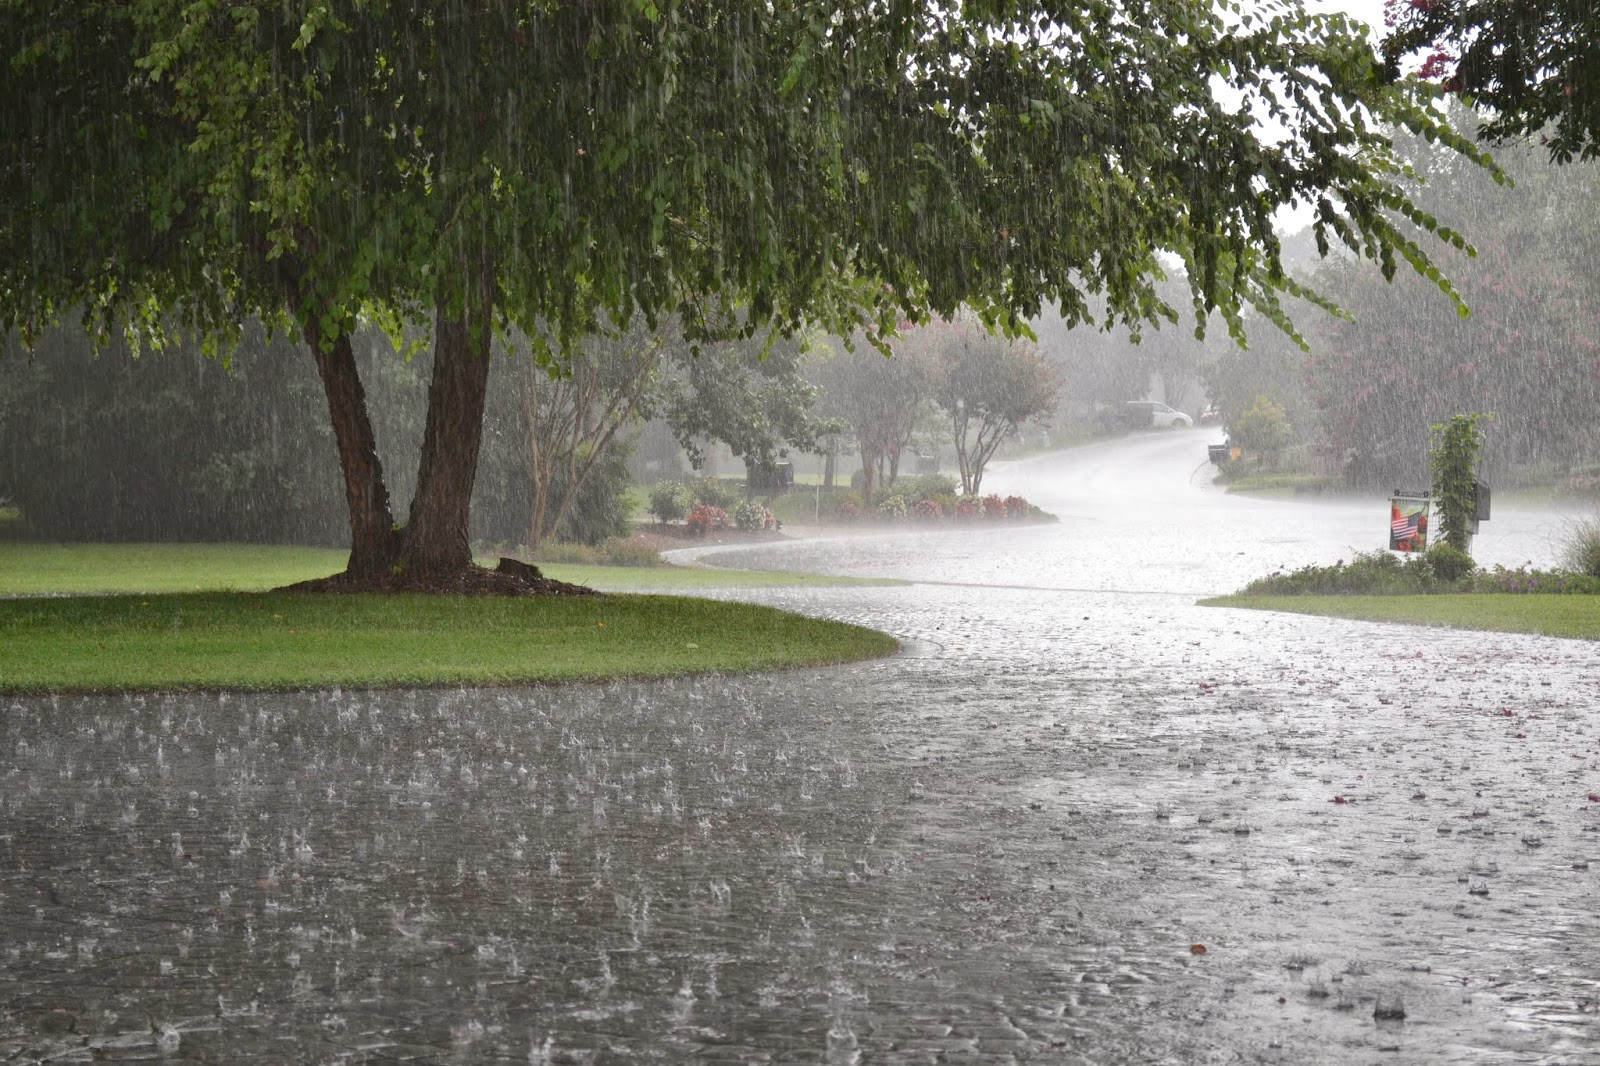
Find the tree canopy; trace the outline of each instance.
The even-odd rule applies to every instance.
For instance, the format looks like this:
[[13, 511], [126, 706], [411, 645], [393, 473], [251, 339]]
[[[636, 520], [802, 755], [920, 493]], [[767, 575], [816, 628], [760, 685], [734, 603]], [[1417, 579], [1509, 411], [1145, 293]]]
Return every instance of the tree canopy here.
[[[319, 362], [351, 506], [353, 575], [459, 571], [470, 566], [465, 521], [481, 433], [490, 331], [508, 324], [568, 341], [604, 314], [615, 322], [677, 313], [692, 333], [721, 320], [793, 333], [811, 323], [880, 333], [970, 304], [988, 325], [1010, 330], [1051, 304], [1068, 324], [1177, 318], [1155, 288], [1167, 256], [1183, 262], [1199, 324], [1214, 307], [1237, 336], [1246, 307], [1286, 326], [1278, 294], [1303, 292], [1281, 269], [1273, 216], [1281, 206], [1311, 205], [1320, 247], [1340, 242], [1391, 274], [1400, 258], [1449, 291], [1417, 239], [1426, 232], [1465, 245], [1408, 199], [1407, 168], [1384, 129], [1396, 125], [1482, 158], [1429, 107], [1423, 86], [1385, 80], [1366, 37], [1341, 16], [1311, 16], [1290, 0], [1250, 13], [1200, 0], [1011, 3], [807, 0], [752, 5], [729, 0], [498, 0], [477, 4], [350, 0], [253, 0], [222, 6], [179, 0], [5, 0], [0, 35], [9, 47], [0, 90], [0, 326], [31, 330], [85, 308], [97, 323], [185, 324], [225, 336], [250, 314], [292, 317]], [[435, 351], [426, 430], [409, 520], [396, 532], [348, 339], [362, 309], [431, 322]]]
[[1600, 6], [1592, 0], [1386, 0], [1386, 11], [1391, 30], [1383, 49], [1391, 77], [1409, 60], [1415, 62], [1419, 76], [1437, 80], [1450, 91], [1464, 94], [1488, 111], [1482, 131], [1485, 137], [1542, 136], [1554, 161], [1600, 158]]

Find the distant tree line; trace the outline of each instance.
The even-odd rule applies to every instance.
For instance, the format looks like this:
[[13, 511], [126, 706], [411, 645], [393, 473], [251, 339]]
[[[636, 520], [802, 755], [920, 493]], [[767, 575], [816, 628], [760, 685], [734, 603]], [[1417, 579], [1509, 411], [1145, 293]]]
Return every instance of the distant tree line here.
[[[30, 353], [12, 349], [0, 363], [0, 497], [20, 506], [30, 535], [45, 539], [279, 542], [338, 545], [349, 537], [340, 469], [317, 370], [295, 340], [252, 325], [226, 363], [187, 343], [137, 354], [120, 338], [99, 354], [80, 330], [48, 330]], [[534, 360], [527, 337], [496, 345], [490, 366], [483, 440], [472, 504], [473, 541], [535, 546], [545, 538], [594, 542], [629, 530], [624, 500], [630, 442], [644, 418], [658, 417], [680, 443], [696, 452], [711, 440], [770, 459], [785, 447], [813, 445], [809, 407], [816, 391], [801, 378], [799, 346], [755, 340], [691, 346], [669, 322], [652, 332], [638, 323]], [[408, 499], [416, 485], [394, 457], [415, 453], [421, 444], [433, 353], [425, 344], [399, 359], [388, 335], [372, 327], [355, 333], [351, 347], [365, 390], [380, 458], [396, 474], [390, 482], [398, 500]]]
[[1497, 415], [1486, 436], [1485, 464], [1496, 477], [1561, 478], [1569, 469], [1600, 461], [1600, 284], [1592, 265], [1600, 258], [1600, 169], [1588, 165], [1558, 166], [1540, 145], [1515, 141], [1496, 146], [1497, 158], [1516, 183], [1503, 189], [1478, 167], [1462, 167], [1420, 140], [1399, 139], [1425, 182], [1416, 201], [1444, 225], [1470, 233], [1479, 254], [1444, 264], [1472, 313], [1464, 316], [1425, 280], [1403, 272], [1386, 284], [1352, 259], [1330, 259], [1306, 279], [1350, 314], [1345, 320], [1306, 307], [1298, 314], [1310, 351], [1302, 352], [1275, 330], [1256, 330], [1250, 348], [1220, 351], [1204, 370], [1207, 386], [1229, 425], [1264, 397], [1284, 410], [1299, 439], [1326, 467], [1356, 485], [1379, 488], [1426, 483], [1429, 427], [1462, 412], [1488, 411]]

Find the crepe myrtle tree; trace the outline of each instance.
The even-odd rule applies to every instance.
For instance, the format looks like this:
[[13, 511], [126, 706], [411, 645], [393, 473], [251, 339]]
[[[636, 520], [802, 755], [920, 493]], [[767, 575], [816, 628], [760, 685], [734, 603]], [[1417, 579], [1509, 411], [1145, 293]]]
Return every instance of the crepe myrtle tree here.
[[651, 418], [661, 418], [697, 466], [703, 460], [702, 447], [708, 439], [724, 443], [737, 453], [773, 460], [785, 447], [814, 447], [816, 430], [809, 410], [817, 392], [799, 375], [803, 347], [798, 340], [771, 336], [693, 344], [685, 338], [675, 316], [668, 316], [652, 327], [638, 314], [625, 328], [610, 327], [564, 349], [552, 346], [549, 366], [542, 368], [525, 359], [516, 376], [531, 484], [527, 544], [530, 554], [559, 529], [585, 481], [622, 434]]
[[[291, 325], [318, 363], [350, 510], [351, 555], [339, 587], [457, 589], [474, 580], [466, 523], [481, 438], [491, 335], [510, 325], [571, 343], [602, 314], [617, 322], [678, 312], [692, 336], [739, 309], [742, 330], [823, 328], [882, 339], [901, 320], [953, 315], [963, 303], [1004, 332], [1052, 304], [1068, 324], [1128, 325], [1178, 314], [1153, 288], [1165, 255], [1183, 261], [1200, 323], [1215, 309], [1236, 337], [1248, 308], [1289, 329], [1278, 296], [1303, 290], [1283, 273], [1272, 217], [1281, 206], [1310, 205], [1321, 250], [1338, 241], [1391, 275], [1402, 258], [1449, 290], [1418, 241], [1430, 233], [1459, 248], [1465, 241], [1413, 207], [1386, 126], [1401, 125], [1484, 159], [1429, 108], [1425, 86], [1386, 79], [1364, 34], [1344, 17], [1311, 15], [1289, 0], [1267, 17], [1202, 0], [935, 5], [898, 0], [793, 0], [753, 5], [717, 0], [490, 0], [472, 5], [391, 0], [243, 0], [223, 6], [180, 0], [5, 0], [0, 14], [0, 326], [30, 336], [52, 321], [80, 315], [100, 337], [122, 328], [155, 342], [170, 330], [193, 330], [221, 352], [250, 316]], [[397, 523], [349, 340], [363, 312], [428, 326], [435, 354], [414, 497]]]
[[863, 499], [871, 500], [875, 489], [895, 481], [900, 454], [907, 448], [931, 396], [934, 367], [923, 346], [918, 344], [917, 330], [891, 342], [892, 357], [885, 358], [883, 353], [858, 339], [846, 344], [842, 339], [817, 351], [808, 372], [819, 388], [818, 413], [825, 419], [833, 420], [833, 429], [850, 433], [861, 461]]
[[937, 335], [934, 399], [948, 419], [964, 495], [978, 496], [986, 467], [1000, 445], [1028, 422], [1046, 422], [1055, 415], [1061, 385], [1056, 370], [1031, 341], [990, 335], [969, 315], [955, 321], [925, 327], [924, 332]]

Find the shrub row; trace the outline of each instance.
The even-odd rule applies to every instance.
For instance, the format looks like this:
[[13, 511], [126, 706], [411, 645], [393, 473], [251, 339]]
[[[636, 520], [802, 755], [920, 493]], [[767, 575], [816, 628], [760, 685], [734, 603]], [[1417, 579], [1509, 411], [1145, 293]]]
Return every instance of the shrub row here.
[[1309, 566], [1260, 578], [1245, 586], [1244, 594], [1270, 596], [1297, 595], [1398, 595], [1438, 593], [1535, 593], [1600, 594], [1600, 576], [1564, 569], [1541, 570], [1525, 567], [1510, 569], [1498, 565], [1488, 570], [1478, 568], [1468, 554], [1441, 543], [1424, 553], [1404, 558], [1383, 550], [1355, 554], [1349, 562], [1341, 560], [1330, 566]]
[[650, 513], [663, 523], [685, 520], [697, 506], [702, 505], [728, 512], [737, 507], [741, 500], [741, 493], [735, 484], [712, 477], [703, 477], [690, 482], [662, 482], [653, 488], [650, 495]]
[[906, 520], [925, 523], [984, 520], [993, 521], [1039, 519], [1049, 517], [1018, 495], [1003, 498], [996, 494], [976, 498], [955, 496], [952, 492], [913, 498], [903, 494], [892, 494], [880, 497], [871, 508], [864, 507], [858, 498], [846, 498], [838, 503], [835, 512], [837, 518], [846, 522], [863, 520], [896, 521]]

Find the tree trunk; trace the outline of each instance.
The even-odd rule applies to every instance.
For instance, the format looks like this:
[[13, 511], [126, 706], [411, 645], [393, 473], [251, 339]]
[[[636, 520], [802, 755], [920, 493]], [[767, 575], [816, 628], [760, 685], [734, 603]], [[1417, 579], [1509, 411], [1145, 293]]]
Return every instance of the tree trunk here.
[[493, 270], [486, 250], [463, 264], [469, 275], [460, 309], [453, 313], [441, 302], [435, 321], [435, 353], [426, 424], [416, 489], [400, 555], [407, 582], [434, 586], [443, 578], [465, 573], [473, 565], [468, 536], [471, 497], [480, 450], [489, 364], [493, 298]]
[[362, 386], [355, 362], [349, 333], [341, 333], [325, 348], [316, 325], [307, 325], [306, 333], [327, 398], [342, 473], [344, 478], [351, 533], [351, 550], [345, 572], [353, 578], [364, 578], [389, 574], [395, 563], [398, 544], [389, 497]]
[[539, 371], [530, 359], [528, 366], [528, 378], [524, 394], [530, 464], [531, 495], [526, 548], [529, 559], [534, 558], [541, 546], [545, 533], [550, 481], [549, 458], [542, 439], [538, 395], [540, 384], [538, 380]]
[[869, 507], [874, 488], [876, 467], [878, 463], [878, 456], [864, 447], [861, 448], [863, 479], [862, 488], [863, 508]]

